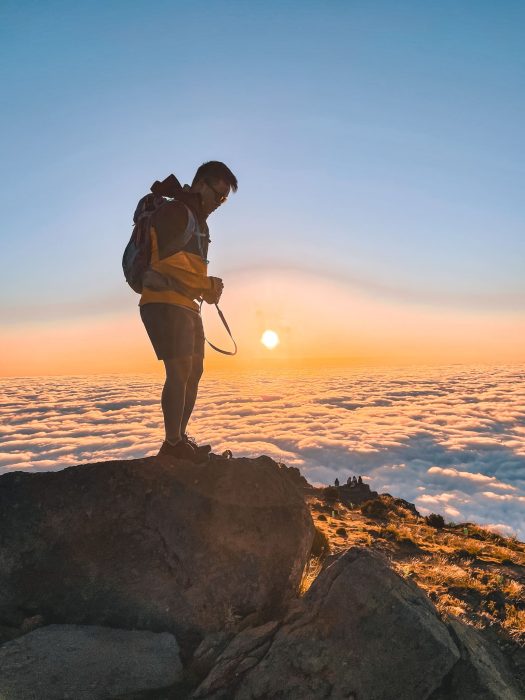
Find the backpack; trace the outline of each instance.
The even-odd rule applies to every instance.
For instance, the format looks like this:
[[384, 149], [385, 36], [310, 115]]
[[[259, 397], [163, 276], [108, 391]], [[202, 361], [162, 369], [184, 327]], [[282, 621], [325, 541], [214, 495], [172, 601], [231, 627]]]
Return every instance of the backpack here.
[[[131, 236], [125, 248], [122, 260], [123, 271], [126, 281], [135, 292], [141, 294], [143, 287], [143, 276], [150, 266], [151, 258], [151, 241], [150, 232], [152, 215], [167, 202], [173, 201], [174, 197], [158, 194], [158, 188], [156, 193], [152, 192], [139, 199], [133, 218], [134, 225]], [[234, 351], [226, 351], [217, 347], [205, 338], [206, 342], [217, 352], [228, 355], [235, 355], [237, 351], [237, 346], [224, 316], [216, 303], [215, 305], [219, 315], [234, 344]], [[197, 235], [199, 247], [202, 253], [200, 238], [204, 233], [190, 232], [195, 226], [195, 219], [191, 209], [187, 206], [189, 217], [187, 235]], [[152, 190], [158, 185], [171, 184], [172, 175], [162, 183], [153, 183]]]
[[151, 245], [150, 228], [152, 215], [168, 200], [164, 197], [149, 193], [139, 200], [133, 218], [134, 225], [130, 239], [125, 248], [122, 260], [122, 265], [125, 278], [130, 287], [137, 293], [142, 293], [142, 282], [143, 276], [150, 264], [151, 258]]

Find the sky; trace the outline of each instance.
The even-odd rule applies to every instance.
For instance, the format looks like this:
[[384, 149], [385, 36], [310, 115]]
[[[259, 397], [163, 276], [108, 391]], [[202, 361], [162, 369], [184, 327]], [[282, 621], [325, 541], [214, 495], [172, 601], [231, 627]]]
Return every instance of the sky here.
[[[347, 477], [360, 475], [375, 490], [411, 501], [423, 516], [433, 512], [442, 514], [447, 522], [476, 522], [525, 541], [525, 371], [523, 365], [491, 368], [453, 365], [436, 367], [386, 368], [311, 368], [205, 373], [188, 431], [203, 444], [210, 443], [217, 454], [229, 448], [235, 457], [267, 455], [290, 466], [298, 467], [312, 484], [346, 483]], [[74, 464], [138, 458], [156, 455], [163, 436], [160, 396], [162, 378], [155, 374], [109, 375], [94, 376], [3, 378], [0, 382], [0, 472], [59, 470]]]
[[[238, 369], [251, 363], [362, 364], [516, 363], [525, 360], [525, 252], [523, 186], [525, 95], [525, 8], [522, 2], [296, 2], [133, 2], [3, 2], [0, 6], [0, 73], [3, 85], [0, 118], [2, 242], [0, 375], [9, 376], [161, 371], [138, 316], [138, 298], [125, 284], [120, 264], [136, 203], [154, 181], [173, 173], [183, 182], [190, 182], [197, 167], [210, 158], [224, 161], [239, 178], [239, 190], [210, 219], [210, 274], [224, 278], [223, 309], [240, 349], [235, 359], [208, 352], [209, 368]], [[211, 308], [205, 309], [205, 326], [212, 342], [230, 345]], [[278, 332], [281, 342], [275, 350], [264, 349], [259, 338], [266, 328]]]

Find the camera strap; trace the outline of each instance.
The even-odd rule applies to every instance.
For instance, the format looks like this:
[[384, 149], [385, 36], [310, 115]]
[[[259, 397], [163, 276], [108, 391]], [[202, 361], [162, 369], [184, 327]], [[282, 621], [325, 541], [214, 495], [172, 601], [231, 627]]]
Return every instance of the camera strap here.
[[[214, 303], [220, 318], [230, 337], [234, 345], [234, 351], [229, 351], [221, 349], [216, 346], [212, 343], [205, 337], [206, 342], [216, 351], [222, 354], [233, 356], [237, 353], [237, 346], [235, 341], [233, 337], [228, 324], [224, 316], [217, 303]], [[200, 303], [199, 313], [201, 312], [203, 300]]]

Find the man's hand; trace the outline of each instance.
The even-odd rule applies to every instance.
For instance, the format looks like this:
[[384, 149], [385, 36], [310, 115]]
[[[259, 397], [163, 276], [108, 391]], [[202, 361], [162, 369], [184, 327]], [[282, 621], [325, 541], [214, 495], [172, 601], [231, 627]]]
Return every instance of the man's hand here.
[[203, 291], [202, 298], [209, 304], [217, 304], [222, 294], [224, 286], [223, 282], [221, 278], [213, 277], [209, 277], [211, 284], [211, 289]]

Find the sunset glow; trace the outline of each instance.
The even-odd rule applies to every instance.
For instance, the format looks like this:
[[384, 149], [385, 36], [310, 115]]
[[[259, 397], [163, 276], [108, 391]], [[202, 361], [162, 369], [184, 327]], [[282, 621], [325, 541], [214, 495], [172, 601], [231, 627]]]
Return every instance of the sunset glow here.
[[[343, 365], [396, 366], [462, 363], [504, 364], [522, 361], [525, 356], [525, 316], [522, 312], [469, 308], [459, 302], [439, 305], [420, 301], [375, 294], [357, 284], [350, 284], [305, 272], [288, 270], [248, 270], [224, 275], [225, 291], [220, 304], [240, 350], [235, 357], [225, 356], [206, 347], [205, 367], [235, 372], [241, 367], [276, 362], [292, 366], [326, 366], [334, 361]], [[127, 291], [129, 311], [104, 315], [86, 315], [47, 321], [12, 324], [4, 328], [0, 356], [0, 376], [22, 376], [116, 372], [163, 372], [163, 366], [156, 358], [138, 313], [134, 294]], [[231, 348], [231, 340], [213, 306], [204, 305], [202, 313], [205, 333], [209, 341], [222, 348]], [[325, 300], [329, 298], [334, 301], [327, 308]]]

